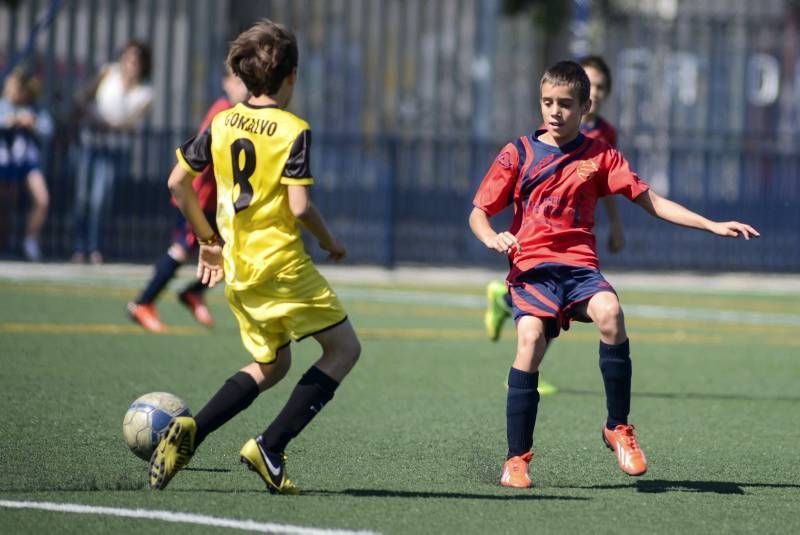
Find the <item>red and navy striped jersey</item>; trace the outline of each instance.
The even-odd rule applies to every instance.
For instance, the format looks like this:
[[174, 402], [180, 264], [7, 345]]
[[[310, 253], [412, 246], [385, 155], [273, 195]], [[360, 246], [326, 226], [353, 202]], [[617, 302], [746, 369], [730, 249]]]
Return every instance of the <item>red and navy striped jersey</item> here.
[[522, 137], [503, 148], [485, 176], [472, 203], [491, 217], [510, 205], [514, 206], [514, 216], [509, 231], [517, 236], [522, 248], [511, 253], [512, 274], [526, 271], [542, 263], [551, 262], [584, 267], [599, 267], [593, 231], [595, 206], [599, 198], [614, 194], [621, 194], [632, 200], [649, 188], [633, 171], [624, 157], [607, 143], [579, 134], [576, 139], [561, 147], [547, 145], [537, 139], [545, 130], [538, 130], [535, 134]]
[[587, 137], [593, 139], [597, 139], [606, 143], [612, 147], [617, 149], [617, 134], [615, 128], [607, 121], [598, 115], [593, 124], [582, 123], [580, 129], [581, 133]]

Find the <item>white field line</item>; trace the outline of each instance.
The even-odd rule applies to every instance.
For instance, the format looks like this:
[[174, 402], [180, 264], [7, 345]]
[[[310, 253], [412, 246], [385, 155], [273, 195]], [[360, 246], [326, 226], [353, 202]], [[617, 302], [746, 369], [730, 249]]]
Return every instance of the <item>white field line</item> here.
[[[712, 309], [674, 307], [651, 305], [628, 305], [622, 304], [626, 316], [632, 317], [710, 321], [739, 324], [800, 326], [800, 314], [776, 313]], [[343, 288], [335, 290], [343, 297], [366, 302], [428, 305], [438, 305], [471, 309], [485, 307], [485, 298], [481, 296], [453, 294], [441, 292], [398, 291], [394, 290], [374, 289]]]
[[158, 510], [117, 508], [84, 505], [80, 504], [45, 502], [0, 500], [0, 507], [19, 509], [31, 509], [67, 513], [87, 514], [163, 521], [168, 522], [227, 528], [263, 533], [298, 535], [370, 535], [375, 532], [312, 528], [283, 524], [257, 522], [253, 520], [240, 520], [189, 513]]

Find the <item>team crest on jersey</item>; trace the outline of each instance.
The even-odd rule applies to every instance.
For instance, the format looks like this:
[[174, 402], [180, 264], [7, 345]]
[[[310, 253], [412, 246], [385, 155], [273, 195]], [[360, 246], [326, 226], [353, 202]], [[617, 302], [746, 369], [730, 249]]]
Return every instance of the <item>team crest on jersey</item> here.
[[499, 165], [505, 169], [511, 169], [513, 165], [510, 152], [508, 150], [501, 152], [498, 156], [496, 160]]
[[582, 160], [578, 165], [577, 170], [577, 174], [580, 178], [584, 180], [588, 180], [598, 171], [599, 167], [597, 163], [592, 160]]

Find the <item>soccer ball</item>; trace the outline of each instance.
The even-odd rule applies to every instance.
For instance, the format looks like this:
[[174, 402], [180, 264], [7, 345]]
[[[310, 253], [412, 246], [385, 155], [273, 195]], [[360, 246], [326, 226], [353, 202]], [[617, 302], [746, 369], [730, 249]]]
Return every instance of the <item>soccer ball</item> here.
[[170, 422], [174, 417], [183, 416], [192, 416], [185, 402], [173, 394], [162, 392], [153, 392], [140, 396], [129, 406], [123, 421], [123, 436], [128, 446], [135, 455], [144, 460], [149, 460], [163, 433], [165, 433]]

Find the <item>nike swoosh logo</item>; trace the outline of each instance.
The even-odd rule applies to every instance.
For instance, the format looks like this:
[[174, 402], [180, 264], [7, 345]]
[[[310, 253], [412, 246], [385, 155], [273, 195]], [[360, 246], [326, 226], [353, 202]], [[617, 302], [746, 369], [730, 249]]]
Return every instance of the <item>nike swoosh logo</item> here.
[[270, 461], [269, 457], [265, 456], [266, 462], [269, 470], [272, 475], [277, 477], [281, 474], [281, 470], [279, 467], [275, 467]]
[[262, 456], [265, 460], [269, 471], [272, 475], [278, 477], [281, 473], [281, 468], [273, 465], [270, 460], [269, 457], [263, 449], [261, 444], [257, 443], [258, 447], [262, 454]]

